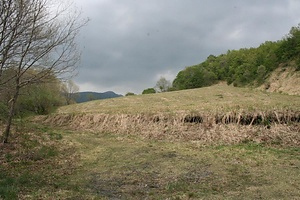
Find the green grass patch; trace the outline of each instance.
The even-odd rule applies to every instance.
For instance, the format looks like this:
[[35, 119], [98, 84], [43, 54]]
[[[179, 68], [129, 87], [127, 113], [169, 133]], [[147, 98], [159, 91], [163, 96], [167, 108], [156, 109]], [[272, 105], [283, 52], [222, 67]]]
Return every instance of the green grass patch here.
[[62, 139], [63, 131], [32, 124], [29, 122], [20, 133], [14, 126], [11, 136], [10, 144], [0, 145], [0, 199], [51, 199], [55, 198], [64, 199], [71, 194], [78, 192], [77, 186], [74, 186], [68, 182], [68, 175], [73, 172], [76, 164], [76, 154], [72, 148], [72, 146]]
[[[19, 199], [17, 197], [18, 192], [18, 188], [15, 179], [11, 177], [7, 177], [3, 172], [1, 173], [0, 178], [0, 198], [5, 199], [12, 199], [10, 200]], [[0, 169], [2, 171], [4, 170], [2, 170]]]
[[[135, 135], [124, 135], [108, 133], [82, 132], [60, 130], [49, 127], [30, 128], [26, 134], [15, 138], [20, 140], [15, 147], [10, 147], [10, 150], [2, 149], [1, 165], [0, 184], [0, 198], [5, 199], [51, 199], [55, 198], [64, 199], [279, 199], [296, 199], [300, 194], [299, 190], [300, 184], [300, 147], [285, 147], [248, 141], [233, 145], [204, 145], [195, 141], [177, 141], [146, 139]], [[62, 139], [57, 139], [56, 135], [63, 135]], [[36, 134], [31, 133], [36, 130]]]
[[299, 148], [283, 148], [271, 147], [260, 144], [250, 143], [234, 145], [210, 146], [205, 146], [190, 142], [177, 142], [146, 140], [132, 136], [123, 136], [111, 134], [101, 134], [97, 135], [88, 133], [80, 134], [73, 133], [72, 137], [77, 143], [81, 156], [81, 167], [71, 179], [82, 188], [82, 196], [90, 195], [95, 198], [106, 199], [118, 198], [123, 199], [203, 199], [272, 199], [276, 198], [287, 199], [298, 197], [300, 183], [299, 179], [300, 165]]

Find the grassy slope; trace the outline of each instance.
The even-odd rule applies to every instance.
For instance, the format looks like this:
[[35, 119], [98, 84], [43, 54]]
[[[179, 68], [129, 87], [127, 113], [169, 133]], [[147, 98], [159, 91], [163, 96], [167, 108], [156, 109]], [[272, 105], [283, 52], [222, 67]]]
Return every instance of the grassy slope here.
[[206, 112], [218, 112], [238, 110], [242, 109], [248, 111], [257, 111], [288, 109], [296, 111], [300, 111], [300, 96], [291, 96], [275, 93], [267, 93], [246, 88], [236, 88], [222, 84], [221, 84], [210, 87], [164, 93], [147, 95], [132, 96], [106, 100], [94, 101], [86, 103], [66, 106], [59, 109], [57, 113], [103, 113], [116, 114], [120, 113], [125, 114], [148, 113], [171, 113], [191, 111]]
[[[245, 140], [241, 143], [232, 145], [220, 144], [206, 145], [195, 140], [167, 140], [147, 139], [134, 134], [121, 134], [83, 130], [72, 131], [48, 126], [35, 125], [25, 130], [14, 131], [14, 147], [11, 151], [10, 146], [0, 146], [0, 198], [9, 199], [177, 199], [297, 199], [300, 195], [300, 148], [296, 146], [290, 147], [276, 143], [257, 143]], [[300, 97], [266, 93], [240, 88], [234, 88], [224, 85], [218, 85], [213, 87], [152, 95], [145, 95], [107, 100], [103, 100], [63, 107], [59, 109], [57, 113], [106, 113], [115, 114], [122, 113], [137, 114], [141, 112], [146, 113], [203, 112], [241, 110], [287, 110], [300, 111]], [[31, 125], [26, 121], [26, 127]]]

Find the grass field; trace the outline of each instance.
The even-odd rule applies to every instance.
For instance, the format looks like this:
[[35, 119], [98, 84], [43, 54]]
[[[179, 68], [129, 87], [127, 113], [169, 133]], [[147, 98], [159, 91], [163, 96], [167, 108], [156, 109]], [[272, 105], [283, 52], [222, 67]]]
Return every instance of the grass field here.
[[148, 95], [143, 95], [104, 100], [90, 102], [62, 107], [54, 114], [46, 117], [41, 117], [40, 121], [57, 126], [65, 126], [74, 130], [86, 130], [98, 132], [111, 132], [115, 133], [139, 135], [142, 137], [156, 139], [187, 140], [193, 140], [207, 144], [217, 143], [226, 144], [234, 144], [246, 141], [251, 141], [269, 143], [276, 143], [295, 146], [300, 145], [299, 127], [300, 119], [300, 96], [292, 96], [281, 94], [271, 93], [267, 93], [246, 88], [236, 88], [222, 84], [210, 87], [188, 90]]
[[[15, 122], [12, 144], [0, 146], [0, 199], [147, 199], [300, 199], [300, 125], [297, 117], [300, 110], [300, 97], [265, 93], [248, 89], [218, 85], [213, 87], [152, 95], [145, 95], [98, 101], [63, 107], [50, 116], [42, 116]], [[255, 116], [259, 113], [270, 121], [262, 120], [258, 123], [244, 124], [238, 121], [240, 114]], [[230, 117], [235, 116], [234, 123], [210, 123], [209, 119], [217, 113]], [[269, 112], [279, 116], [277, 121], [266, 118]], [[192, 120], [188, 117], [202, 116], [203, 121]]]
[[210, 113], [217, 112], [229, 112], [242, 110], [254, 112], [255, 111], [282, 110], [293, 110], [300, 111], [300, 96], [292, 96], [275, 93], [268, 93], [247, 88], [239, 88], [228, 86], [225, 84], [219, 84], [214, 86], [197, 89], [178, 91], [165, 93], [144, 95], [132, 96], [127, 97], [95, 101], [62, 107], [56, 112], [61, 113], [95, 113], [118, 114], [129, 114], [152, 113], [158, 113], [171, 114], [183, 112], [206, 112]]
[[16, 147], [14, 151], [2, 150], [1, 155], [0, 196], [4, 199], [299, 199], [300, 193], [300, 147], [293, 147], [273, 146], [249, 142], [232, 145], [203, 145], [193, 141], [177, 141], [145, 139], [137, 136], [122, 135], [110, 133], [96, 133], [72, 131], [35, 125], [33, 129], [38, 136], [29, 132], [20, 134], [19, 137], [26, 137], [18, 142], [27, 147]]

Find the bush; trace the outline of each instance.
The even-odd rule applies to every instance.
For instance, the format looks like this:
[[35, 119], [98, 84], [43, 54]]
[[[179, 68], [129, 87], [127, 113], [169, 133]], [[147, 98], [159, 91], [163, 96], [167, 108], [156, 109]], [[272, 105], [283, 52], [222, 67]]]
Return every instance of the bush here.
[[153, 88], [147, 88], [149, 89], [145, 89], [142, 93], [143, 94], [151, 94], [156, 93], [156, 90]]
[[131, 92], [128, 92], [128, 94], [127, 92], [125, 96], [134, 96], [135, 94]]

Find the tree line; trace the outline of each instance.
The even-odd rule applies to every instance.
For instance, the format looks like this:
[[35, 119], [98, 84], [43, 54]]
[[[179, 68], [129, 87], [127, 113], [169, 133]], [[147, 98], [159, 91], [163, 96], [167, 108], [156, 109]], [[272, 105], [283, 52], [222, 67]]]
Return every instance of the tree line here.
[[219, 81], [225, 81], [229, 84], [233, 84], [235, 86], [242, 86], [251, 85], [258, 86], [265, 82], [266, 77], [282, 63], [289, 63], [293, 62], [297, 70], [300, 70], [300, 23], [297, 27], [292, 27], [288, 35], [287, 35], [281, 40], [274, 42], [268, 41], [255, 48], [244, 48], [237, 50], [228, 50], [226, 54], [222, 54], [218, 56], [210, 55], [204, 62], [197, 65], [187, 67], [178, 73], [172, 85], [172, 90], [178, 90], [196, 88], [213, 85]]
[[228, 85], [232, 84], [237, 87], [250, 86], [259, 86], [264, 83], [266, 79], [270, 74], [272, 72], [282, 64], [289, 66], [295, 67], [296, 70], [300, 70], [300, 23], [297, 27], [292, 27], [289, 33], [280, 40], [275, 42], [267, 41], [256, 48], [242, 48], [238, 50], [228, 50], [227, 53], [217, 56], [211, 55], [203, 62], [199, 64], [187, 67], [178, 73], [176, 77], [172, 83], [163, 77], [158, 80], [154, 88], [148, 88], [144, 90], [142, 94], [149, 94], [159, 92], [164, 92], [197, 88], [214, 85], [220, 81], [225, 81]]

